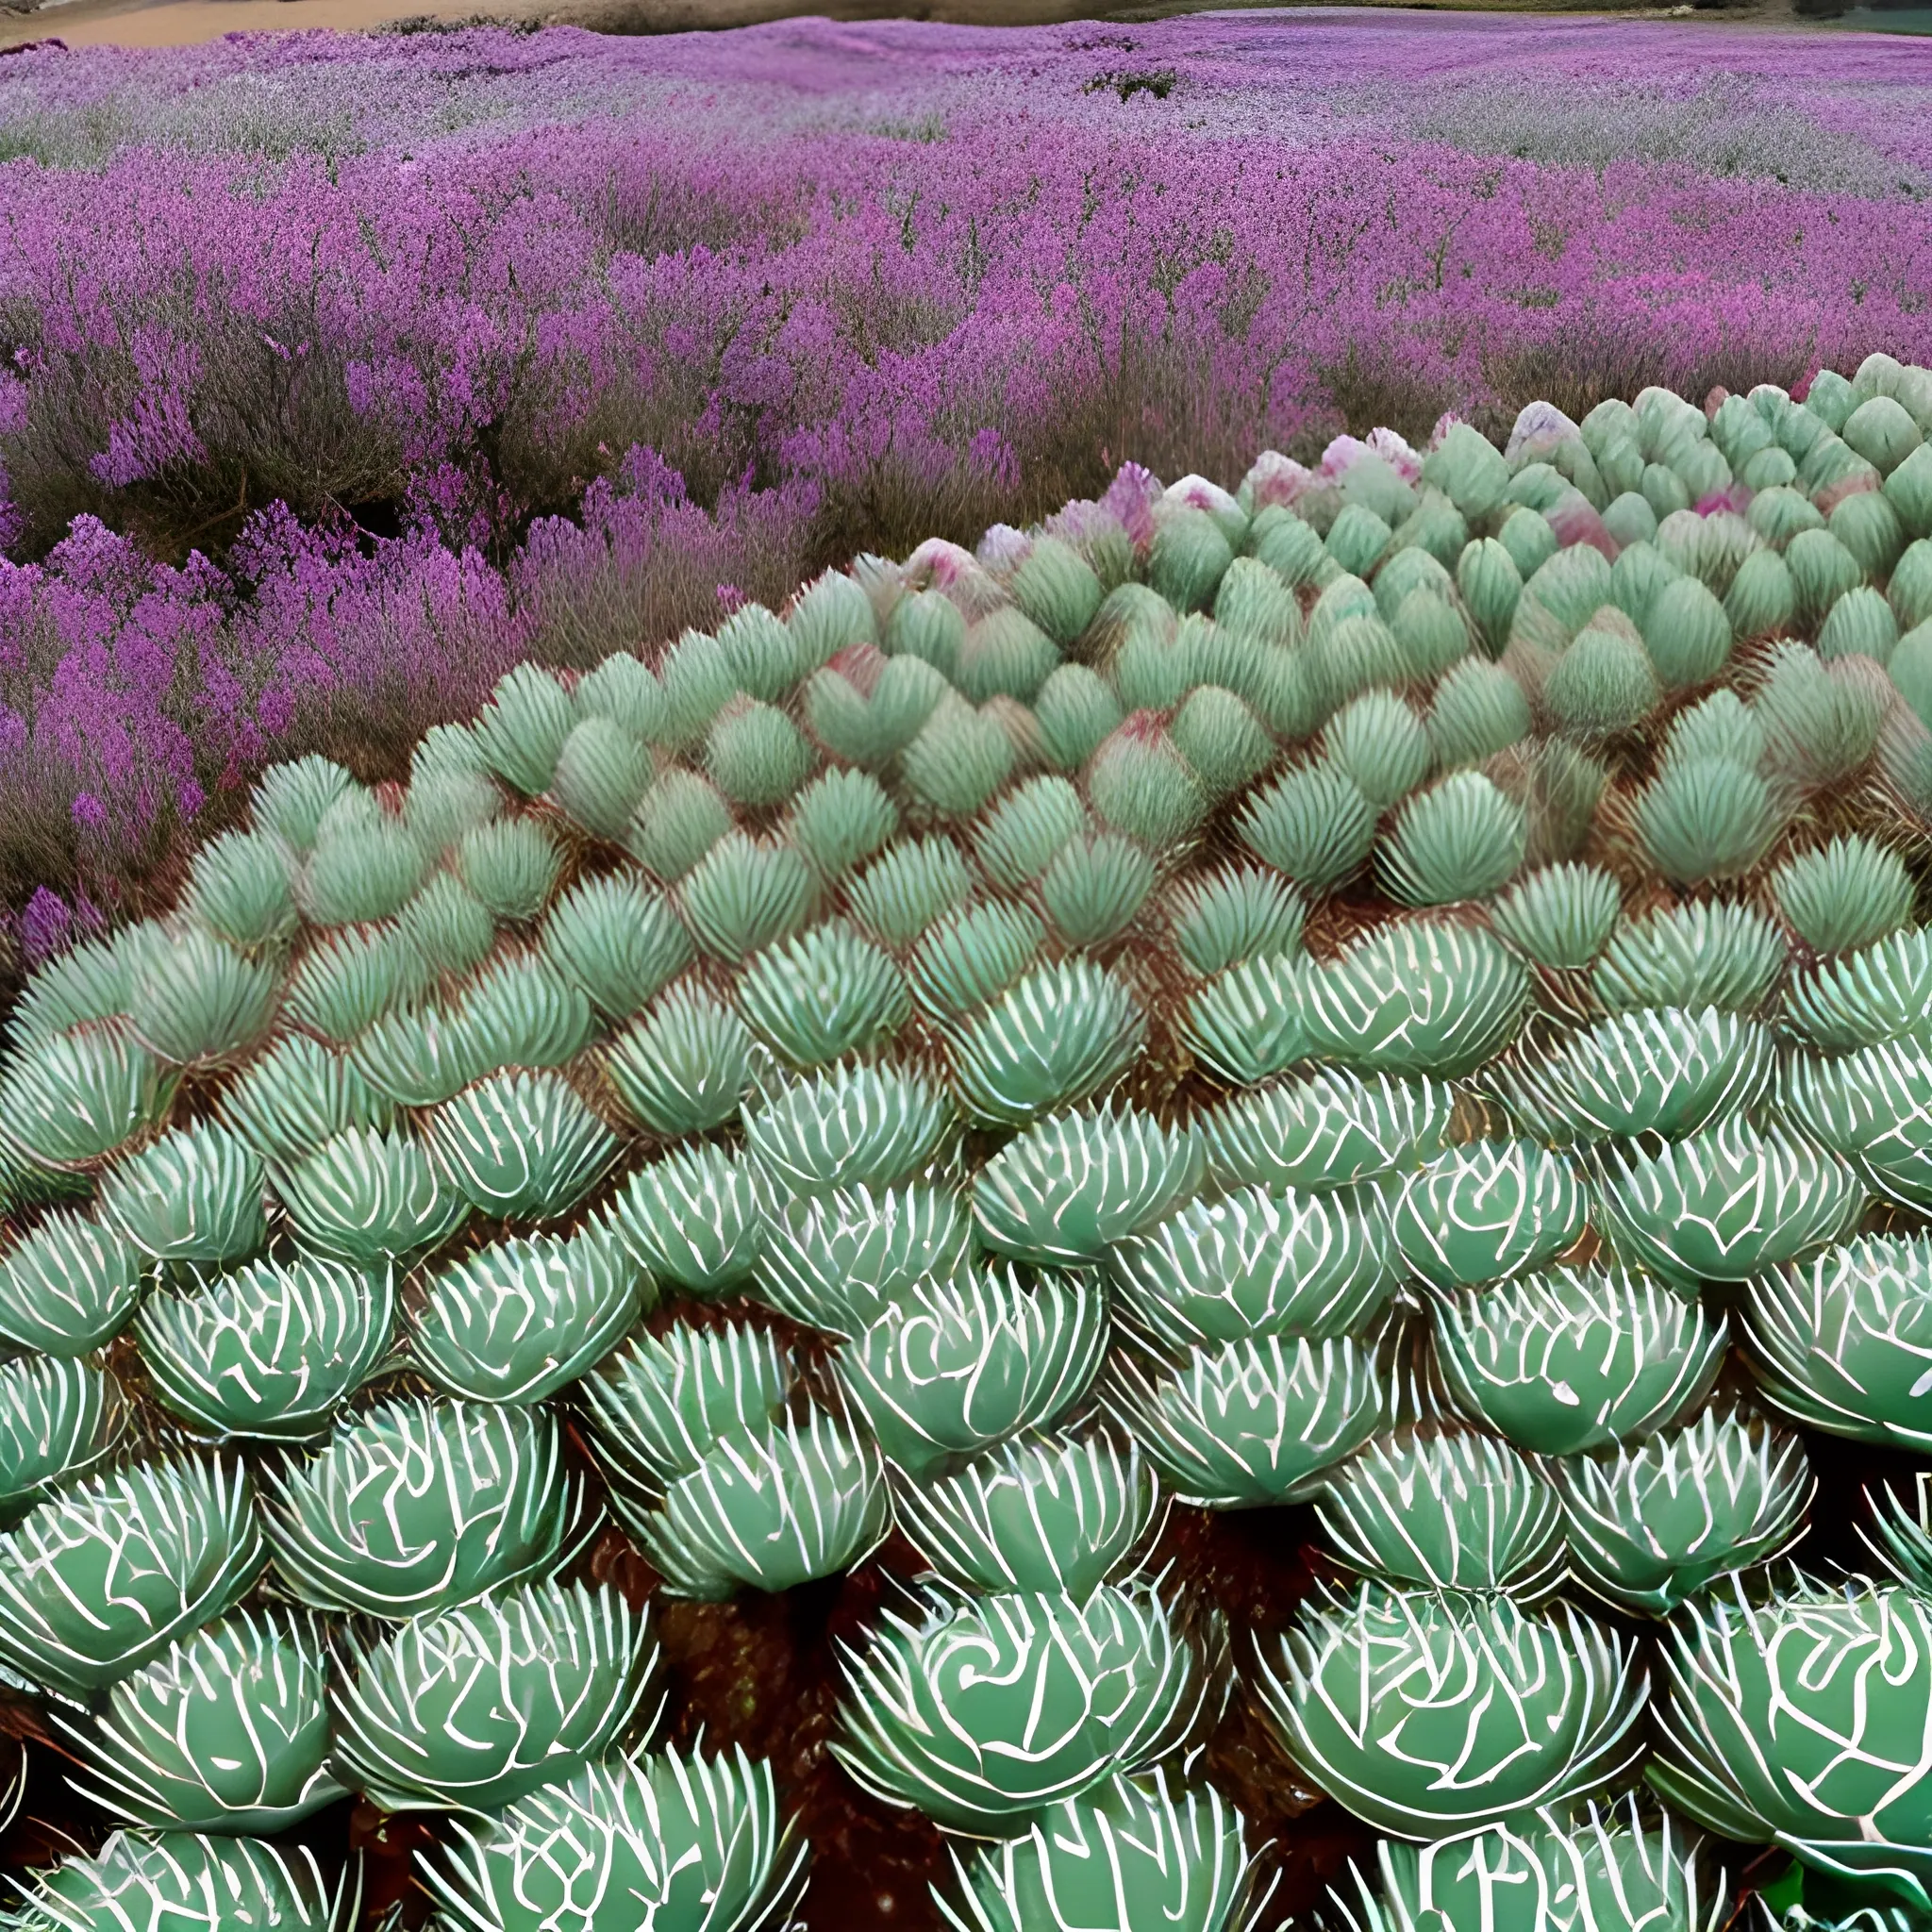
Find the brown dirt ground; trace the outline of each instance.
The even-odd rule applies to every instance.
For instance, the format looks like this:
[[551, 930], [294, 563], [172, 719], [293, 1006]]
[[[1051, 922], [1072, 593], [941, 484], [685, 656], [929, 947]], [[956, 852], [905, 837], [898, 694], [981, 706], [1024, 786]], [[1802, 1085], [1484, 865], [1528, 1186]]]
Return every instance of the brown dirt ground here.
[[[805, 14], [857, 20], [901, 16], [953, 23], [1001, 26], [1052, 24], [1078, 18], [1144, 20], [1207, 7], [1248, 4], [1248, 0], [1141, 0], [1141, 4], [1107, 5], [1105, 0], [50, 0], [28, 11], [16, 11], [0, 0], [0, 53], [48, 37], [70, 45], [160, 46], [201, 42], [231, 32], [324, 28], [366, 31], [405, 17], [455, 21], [486, 17], [506, 23], [568, 24], [625, 34], [727, 28]], [[1798, 24], [1793, 0], [1740, 0], [1699, 14], [1729, 24]], [[1502, 10], [1544, 13], [1582, 10], [1557, 0], [1432, 0], [1431, 10]], [[1614, 9], [1633, 17], [1681, 13], [1683, 7], [1635, 6]]]

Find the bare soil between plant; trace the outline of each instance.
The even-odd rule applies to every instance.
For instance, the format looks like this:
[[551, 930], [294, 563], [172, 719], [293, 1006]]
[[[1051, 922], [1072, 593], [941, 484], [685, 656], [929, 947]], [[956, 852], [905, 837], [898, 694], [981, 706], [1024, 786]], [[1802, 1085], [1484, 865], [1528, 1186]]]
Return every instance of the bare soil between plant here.
[[[1037, 26], [1085, 18], [1131, 21], [1251, 4], [1257, 0], [1150, 0], [1150, 4], [1108, 6], [1090, 0], [44, 0], [29, 11], [0, 5], [0, 54], [53, 38], [68, 46], [108, 45], [153, 47], [199, 43], [231, 33], [318, 29], [348, 31], [475, 22], [518, 25], [568, 25], [619, 34], [721, 30], [811, 14], [854, 22], [896, 17], [982, 26]], [[1607, 9], [1634, 19], [1689, 16], [1690, 22], [1809, 28], [1821, 23], [1801, 16], [1793, 0], [1740, 0], [1717, 7], [1638, 6]], [[1541, 15], [1584, 11], [1560, 0], [1434, 0], [1422, 10], [1521, 12]], [[1321, 4], [1321, 0], [1264, 0], [1269, 5]]]

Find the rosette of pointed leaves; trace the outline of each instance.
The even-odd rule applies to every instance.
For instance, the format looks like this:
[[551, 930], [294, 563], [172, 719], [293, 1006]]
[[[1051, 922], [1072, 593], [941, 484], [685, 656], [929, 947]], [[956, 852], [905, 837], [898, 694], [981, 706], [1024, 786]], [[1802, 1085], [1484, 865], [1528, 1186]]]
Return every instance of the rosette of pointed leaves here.
[[149, 1050], [114, 1026], [90, 1025], [21, 1045], [0, 1066], [0, 1138], [35, 1166], [55, 1171], [84, 1170], [164, 1119], [177, 1081]]
[[1540, 1807], [1571, 1804], [1607, 1790], [1629, 1773], [1642, 1757], [1643, 1678], [1629, 1647], [1566, 1604], [1529, 1613], [1508, 1596], [1394, 1591], [1367, 1583], [1349, 1595], [1309, 1600], [1273, 1657], [1262, 1655], [1255, 1682], [1259, 1703], [1301, 1771], [1347, 1809], [1392, 1836], [1430, 1841], [1527, 1817]]
[[255, 1059], [217, 1098], [220, 1118], [270, 1163], [290, 1162], [308, 1155], [339, 1133], [351, 1128], [387, 1128], [394, 1119], [394, 1104], [372, 1089], [343, 1056], [335, 1053], [305, 1034], [290, 1033]]
[[770, 1333], [737, 1323], [701, 1329], [680, 1324], [657, 1336], [641, 1335], [579, 1386], [596, 1446], [614, 1492], [654, 1501], [672, 1483], [699, 1467], [725, 1435], [762, 1433], [788, 1401], [796, 1370]]
[[514, 1240], [477, 1251], [428, 1280], [411, 1312], [410, 1353], [431, 1380], [452, 1394], [488, 1402], [539, 1402], [578, 1377], [615, 1347], [651, 1300], [648, 1278], [615, 1233], [606, 1225], [591, 1224], [570, 1237]]
[[1107, 1341], [1105, 1294], [1097, 1281], [1084, 1274], [1046, 1274], [1030, 1289], [1010, 1267], [917, 1286], [835, 1357], [833, 1365], [848, 1399], [891, 1460], [915, 1479], [933, 1474], [949, 1457], [973, 1455], [1023, 1429], [1047, 1425], [1084, 1391], [1100, 1363]]
[[364, 1271], [315, 1257], [298, 1256], [286, 1263], [268, 1257], [178, 1291], [161, 1289], [147, 1298], [137, 1315], [136, 1331], [156, 1395], [192, 1427], [224, 1438], [301, 1440], [321, 1433], [339, 1406], [375, 1374], [389, 1351], [393, 1312], [392, 1276], [387, 1268]]
[[1633, 1146], [1601, 1162], [1596, 1198], [1611, 1224], [1610, 1233], [1641, 1261], [1678, 1280], [1740, 1280], [1839, 1237], [1853, 1224], [1863, 1206], [1863, 1190], [1844, 1160], [1778, 1125], [1760, 1131], [1735, 1117], [1651, 1154]]
[[220, 1264], [243, 1259], [260, 1249], [267, 1238], [262, 1163], [246, 1143], [225, 1128], [211, 1124], [176, 1130], [107, 1171], [96, 1190], [103, 1217], [153, 1260]]
[[263, 1566], [265, 1552], [246, 1472], [240, 1466], [178, 1457], [110, 1473], [58, 1493], [33, 1509], [0, 1543], [0, 1661], [27, 1683], [79, 1702], [159, 1656], [178, 1637], [225, 1613], [247, 1591]]
[[607, 1765], [588, 1764], [566, 1783], [534, 1790], [488, 1823], [456, 1825], [454, 1840], [437, 1859], [425, 1861], [424, 1877], [448, 1925], [462, 1932], [755, 1932], [785, 1925], [805, 1882], [807, 1848], [780, 1820], [777, 1790], [769, 1763], [749, 1758], [741, 1748], [730, 1756], [707, 1757], [672, 1751]]
[[1559, 1581], [1563, 1559], [1562, 1515], [1556, 1496], [1541, 1473], [1508, 1445], [1476, 1433], [1421, 1433], [1413, 1430], [1376, 1441], [1328, 1477], [1316, 1504], [1324, 1532], [1343, 1561], [1361, 1573], [1399, 1583], [1464, 1591], [1505, 1590], [1525, 1600], [1538, 1597]]
[[1008, 1594], [961, 1602], [934, 1592], [917, 1619], [888, 1613], [863, 1651], [840, 1644], [847, 1686], [832, 1752], [860, 1786], [891, 1805], [916, 1807], [950, 1830], [1003, 1837], [1044, 1807], [1091, 1791], [1118, 1774], [1153, 1765], [1181, 1743], [1194, 1725], [1208, 1693], [1207, 1674], [1152, 1588], [1101, 1586], [1083, 1601], [1054, 1594]]
[[1832, 958], [1793, 976], [1785, 994], [1784, 1022], [1798, 1038], [1824, 1051], [1847, 1051], [1898, 1038], [1924, 1038], [1932, 1009], [1932, 928], [1918, 927], [1903, 931], [1860, 951]]
[[30, 1355], [0, 1366], [0, 1521], [11, 1521], [60, 1482], [70, 1482], [88, 1473], [117, 1448], [130, 1413], [119, 1382], [110, 1373], [78, 1360]]
[[361, 1914], [359, 1870], [351, 1860], [333, 1892], [325, 1885], [313, 1853], [305, 1847], [286, 1852], [252, 1839], [118, 1831], [94, 1857], [75, 1857], [38, 1877], [14, 1924], [23, 1932], [79, 1932], [79, 1928], [153, 1927], [156, 1932], [219, 1932], [225, 1926], [275, 1926], [278, 1932], [352, 1932]]
[[1141, 1444], [1164, 1482], [1181, 1502], [1204, 1507], [1245, 1507], [1306, 1500], [1317, 1492], [1324, 1471], [1369, 1441], [1383, 1423], [1384, 1396], [1372, 1355], [1345, 1337], [1320, 1341], [1265, 1336], [1191, 1351], [1175, 1367], [1149, 1370], [1128, 1355], [1118, 1357], [1100, 1393], [1109, 1411]]
[[640, 1510], [620, 1488], [612, 1491], [616, 1511], [674, 1595], [720, 1602], [746, 1587], [773, 1593], [857, 1566], [882, 1541], [892, 1524], [891, 1499], [878, 1449], [828, 1412], [814, 1406], [804, 1419], [784, 1418], [757, 1432], [734, 1428], [720, 1436], [695, 1468], [668, 1486], [659, 1509]]
[[1932, 1208], [1932, 1052], [1916, 1041], [1899, 1040], [1875, 1044], [1840, 1058], [1793, 1057], [1786, 1066], [1781, 1096], [1791, 1119], [1827, 1148], [1844, 1158], [1876, 1194], [1922, 1213]]
[[557, 1784], [654, 1730], [663, 1702], [658, 1687], [658, 1651], [644, 1615], [633, 1612], [612, 1588], [542, 1582], [498, 1593], [435, 1617], [419, 1618], [353, 1649], [335, 1696], [336, 1764], [344, 1780], [386, 1812], [446, 1808], [495, 1813], [541, 1786]]
[[625, 1111], [641, 1126], [667, 1139], [709, 1131], [736, 1117], [752, 1086], [754, 1041], [738, 1014], [693, 985], [672, 988], [650, 1014], [612, 1041], [605, 1050], [605, 1070]]
[[341, 1424], [328, 1445], [278, 1479], [267, 1502], [266, 1525], [280, 1577], [298, 1600], [322, 1608], [352, 1611], [393, 1621], [432, 1614], [530, 1576], [548, 1575], [568, 1558], [577, 1513], [577, 1485], [565, 1472], [556, 1422], [539, 1408], [414, 1399], [399, 1399]]
[[1909, 1588], [1932, 1596], [1932, 1507], [1928, 1507], [1925, 1473], [1918, 1473], [1912, 1478], [1913, 1496], [1909, 1503], [1890, 1484], [1868, 1485], [1864, 1493], [1873, 1517], [1871, 1530], [1861, 1529], [1860, 1535], [1886, 1572]]
[[915, 1177], [944, 1153], [956, 1129], [953, 1111], [944, 1091], [916, 1074], [861, 1066], [838, 1068], [797, 1083], [743, 1114], [746, 1147], [758, 1166], [779, 1187], [800, 1196], [839, 1190], [889, 1187]]
[[1439, 1080], [1400, 1080], [1384, 1074], [1366, 1078], [1341, 1068], [1322, 1068], [1300, 1079], [1233, 1098], [1206, 1115], [1202, 1133], [1211, 1169], [1224, 1180], [1274, 1189], [1289, 1188], [1321, 1192], [1348, 1188], [1433, 1158], [1441, 1151], [1456, 1107], [1456, 1091]]
[[1746, 1413], [1712, 1410], [1689, 1424], [1591, 1457], [1553, 1459], [1547, 1467], [1562, 1504], [1573, 1572], [1582, 1586], [1624, 1613], [1662, 1616], [1726, 1574], [1772, 1561], [1801, 1536], [1815, 1484], [1800, 1439]]
[[949, 1188], [920, 1185], [899, 1189], [842, 1191], [766, 1205], [766, 1239], [759, 1274], [759, 1293], [791, 1320], [851, 1340], [924, 1280], [952, 1281], [965, 1270], [972, 1225], [960, 1197]]
[[1526, 1273], [1550, 1260], [1575, 1242], [1585, 1226], [1586, 1204], [1582, 1186], [1566, 1161], [1530, 1141], [1480, 1141], [1449, 1150], [1407, 1180], [1390, 1216], [1395, 1243], [1411, 1271], [1441, 1291], [1490, 1282]]
[[1787, 944], [1777, 926], [1753, 907], [1738, 902], [1700, 900], [1662, 909], [1617, 928], [1591, 975], [1592, 990], [1609, 1011], [1654, 1007], [1697, 1010], [1708, 1006], [1749, 1014], [1764, 1002], [1790, 958]]
[[728, 1295], [748, 1282], [757, 1267], [763, 1232], [750, 1162], [713, 1142], [677, 1147], [663, 1159], [634, 1174], [609, 1208], [613, 1230], [648, 1274], [699, 1296]]
[[614, 874], [582, 880], [553, 906], [544, 922], [541, 943], [544, 958], [567, 982], [576, 987], [607, 1019], [619, 1023], [641, 1009], [691, 958], [692, 942], [664, 899], [633, 877]]
[[608, 1167], [619, 1150], [618, 1141], [560, 1075], [548, 1073], [515, 1073], [489, 1076], [436, 1108], [429, 1120], [431, 1143], [459, 1193], [479, 1212], [494, 1218], [549, 1220], [568, 1213]]
[[946, 1480], [923, 1485], [903, 1482], [897, 1489], [898, 1524], [941, 1581], [972, 1592], [1062, 1592], [1082, 1601], [1102, 1583], [1129, 1574], [1153, 1539], [1164, 1515], [1158, 1484], [1137, 1443], [1121, 1444], [1101, 1433], [1079, 1441], [1042, 1436], [1006, 1442]]
[[1212, 1201], [1193, 1200], [1148, 1233], [1118, 1241], [1108, 1254], [1109, 1275], [1126, 1314], [1164, 1347], [1176, 1350], [1269, 1334], [1301, 1334], [1316, 1341], [1357, 1330], [1376, 1313], [1402, 1280], [1401, 1265], [1380, 1203], [1368, 1190], [1342, 1190], [1322, 1194], [1249, 1187]]
[[114, 1228], [63, 1210], [51, 1213], [0, 1260], [0, 1340], [22, 1348], [67, 1357], [84, 1356], [111, 1340], [127, 1324], [144, 1280], [142, 1257], [132, 1241]]
[[1553, 1272], [1488, 1291], [1437, 1298], [1433, 1310], [1437, 1359], [1457, 1407], [1527, 1451], [1549, 1456], [1580, 1453], [1663, 1428], [1700, 1403], [1723, 1363], [1726, 1339], [1724, 1324], [1709, 1318], [1697, 1301], [1664, 1283], [1624, 1272], [1594, 1267]]
[[1795, 1854], [1809, 1868], [1932, 1909], [1932, 1602], [1915, 1591], [1857, 1578], [1831, 1585], [1799, 1575], [1767, 1601], [1753, 1603], [1740, 1590], [1692, 1601], [1680, 1610], [1663, 1646], [1664, 1680], [1655, 1714], [1659, 1744], [1645, 1775], [1664, 1801], [1713, 1831], [1749, 1842], [1774, 1841]]
[[1775, 1065], [1775, 1041], [1768, 1027], [1708, 1006], [1698, 1011], [1647, 1008], [1617, 1013], [1537, 1053], [1513, 1056], [1491, 1070], [1488, 1081], [1518, 1118], [1558, 1140], [1587, 1141], [1653, 1132], [1675, 1140], [1756, 1106], [1770, 1087]]
[[1186, 1041], [1209, 1071], [1236, 1086], [1254, 1085], [1286, 1070], [1306, 1057], [1309, 1047], [1302, 1018], [1300, 985], [1308, 967], [1301, 959], [1266, 957], [1249, 959], [1220, 974], [1191, 997], [1182, 1027]]
[[836, 920], [782, 941], [758, 955], [747, 967], [738, 988], [739, 1008], [755, 1033], [788, 1064], [803, 1070], [827, 1065], [892, 1033], [910, 1012], [910, 998], [900, 971], [889, 956], [860, 937], [853, 926]]
[[166, 942], [153, 949], [130, 989], [129, 1017], [133, 1034], [163, 1061], [177, 1066], [213, 1067], [245, 1053], [260, 1036], [274, 1014], [278, 976], [271, 966], [247, 959], [210, 934], [191, 926], [170, 934]]
[[441, 1241], [462, 1224], [470, 1211], [469, 1204], [415, 1135], [401, 1126], [384, 1133], [373, 1128], [344, 1131], [276, 1172], [273, 1183], [299, 1236], [317, 1252], [356, 1268], [373, 1269]]
[[1553, 972], [1582, 972], [1593, 962], [1611, 934], [1621, 911], [1621, 890], [1614, 876], [1597, 867], [1561, 862], [1541, 868], [1526, 875], [1491, 908], [1491, 924], [1502, 937], [1526, 958]]
[[1501, 941], [1486, 931], [1429, 922], [1384, 927], [1301, 978], [1303, 1022], [1311, 1048], [1362, 1073], [1455, 1077], [1485, 1063], [1509, 1043], [1519, 1027], [1528, 991], [1524, 965]]
[[1767, 1402], [1802, 1425], [1860, 1441], [1923, 1452], [1932, 1449], [1932, 1241], [1923, 1236], [1869, 1236], [1829, 1249], [1813, 1259], [1756, 1276], [1748, 1283], [1740, 1313], [1740, 1341]]
[[934, 1889], [941, 1911], [957, 1932], [1026, 1932], [1047, 1925], [1072, 1932], [1233, 1932], [1249, 1922], [1257, 1885], [1242, 1819], [1213, 1788], [1175, 1789], [1161, 1767], [1140, 1778], [1116, 1778], [1084, 1797], [1057, 1803], [1017, 1838], [980, 1847], [968, 1857], [953, 1852], [958, 1903]]
[[1357, 1874], [1361, 1894], [1359, 1913], [1344, 1909], [1349, 1924], [1368, 1932], [1716, 1932], [1728, 1919], [1732, 1899], [1709, 1865], [1703, 1840], [1665, 1812], [1650, 1823], [1632, 1799], [1602, 1812], [1592, 1804], [1577, 1821], [1546, 1809], [1516, 1828], [1503, 1827], [1420, 1846], [1386, 1839], [1376, 1847], [1381, 1896], [1372, 1895]]
[[1146, 1017], [1123, 980], [1077, 956], [1030, 972], [984, 1011], [952, 1030], [952, 1056], [960, 1098], [974, 1120], [1016, 1128], [1110, 1088], [1128, 1068], [1145, 1040]]
[[270, 1834], [285, 1829], [343, 1793], [325, 1765], [331, 1743], [323, 1634], [311, 1620], [260, 1618], [242, 1612], [203, 1628], [112, 1688], [102, 1718], [89, 1732], [68, 1727], [81, 1746], [88, 1777], [76, 1787], [113, 1814], [137, 1824], [218, 1833]]
[[1199, 1185], [1202, 1164], [1200, 1142], [1191, 1129], [1167, 1129], [1138, 1109], [1108, 1108], [1094, 1114], [1067, 1114], [1040, 1123], [1012, 1140], [974, 1179], [974, 1219], [981, 1240], [990, 1248], [1037, 1265], [1080, 1266], [1104, 1260], [1109, 1245], [1159, 1220]]

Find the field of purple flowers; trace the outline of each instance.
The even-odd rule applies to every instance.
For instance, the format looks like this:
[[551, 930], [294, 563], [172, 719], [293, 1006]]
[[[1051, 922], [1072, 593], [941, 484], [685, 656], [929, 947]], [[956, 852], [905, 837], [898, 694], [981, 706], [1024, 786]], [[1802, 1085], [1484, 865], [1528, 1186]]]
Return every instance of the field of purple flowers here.
[[162, 53], [33, 49], [0, 63], [0, 896], [32, 954], [90, 909], [165, 880], [183, 826], [211, 830], [264, 758], [318, 744], [377, 778], [431, 721], [467, 712], [517, 656], [574, 664], [659, 641], [746, 597], [774, 604], [819, 564], [1025, 520], [1101, 488], [1124, 459], [1232, 484], [1264, 445], [1310, 458], [1334, 435], [1385, 422], [1418, 437], [1446, 409], [1497, 430], [1533, 395], [1573, 411], [1657, 381], [1690, 394], [1855, 367], [1870, 350], [1932, 361], [1932, 44], [1839, 33], [1745, 33], [1710, 26], [1297, 12], [1017, 32], [798, 23], [730, 35], [612, 42], [571, 31], [357, 40], [291, 35]]

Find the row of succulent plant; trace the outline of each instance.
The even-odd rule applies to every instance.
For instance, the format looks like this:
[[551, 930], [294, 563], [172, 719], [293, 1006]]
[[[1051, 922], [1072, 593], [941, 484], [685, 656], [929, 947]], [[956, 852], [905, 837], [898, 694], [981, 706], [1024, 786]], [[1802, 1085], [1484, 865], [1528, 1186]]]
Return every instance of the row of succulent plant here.
[[[315, 758], [272, 770], [166, 910], [82, 943], [37, 971], [10, 1015], [0, 1085], [0, 1669], [56, 1711], [81, 1785], [128, 1827], [23, 1908], [35, 1926], [166, 1917], [347, 1926], [358, 1893], [275, 1839], [343, 1795], [446, 1817], [423, 1879], [450, 1926], [782, 1925], [807, 1869], [769, 1763], [663, 1744], [652, 1621], [573, 1567], [613, 1520], [672, 1594], [708, 1601], [833, 1576], [892, 1546], [905, 1589], [842, 1656], [834, 1757], [865, 1791], [934, 1819], [960, 1843], [940, 1907], [963, 1932], [1067, 1924], [1235, 1929], [1270, 1909], [1258, 1836], [1201, 1773], [1229, 1699], [1251, 1701], [1303, 1776], [1390, 1839], [1334, 1907], [1363, 1926], [1707, 1925], [1728, 1902], [1717, 1840], [1784, 1845], [1807, 1873], [1799, 1913], [1929, 1910], [1918, 1794], [1932, 1697], [1932, 1534], [1924, 1500], [1873, 1492], [1871, 1581], [1833, 1586], [1775, 1568], [1807, 1527], [1807, 1430], [1924, 1454], [1932, 1326], [1932, 931], [1916, 924], [1920, 840], [1932, 808], [1932, 377], [1879, 358], [1808, 392], [1525, 412], [1506, 452], [1449, 423], [1422, 455], [1382, 431], [1309, 470], [1264, 456], [1237, 492], [1125, 475], [1100, 505], [819, 579], [792, 602], [576, 675], [522, 666], [475, 722], [430, 732], [402, 784], [369, 785]], [[1163, 1535], [1173, 1510], [1313, 1503], [1337, 1576], [1279, 1642], [1235, 1643]], [[1669, 1619], [1648, 1689], [1630, 1619]]]

